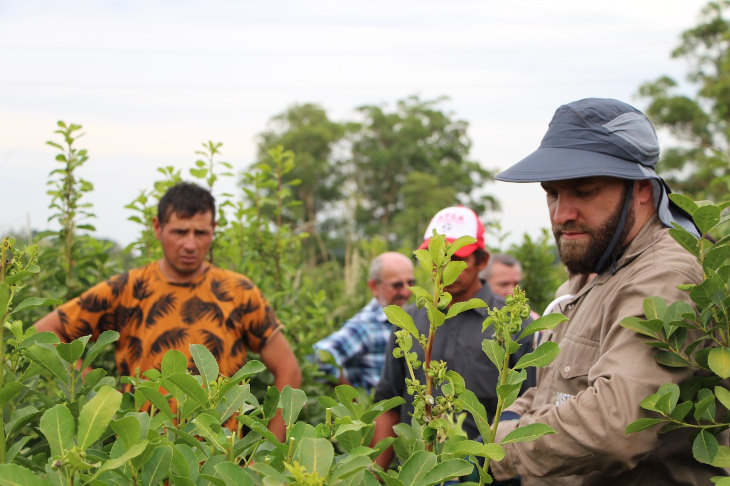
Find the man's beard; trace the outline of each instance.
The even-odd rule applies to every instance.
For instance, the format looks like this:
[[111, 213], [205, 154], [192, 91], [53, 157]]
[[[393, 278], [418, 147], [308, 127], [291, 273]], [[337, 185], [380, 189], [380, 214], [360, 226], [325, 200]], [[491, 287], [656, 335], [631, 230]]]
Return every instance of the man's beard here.
[[[625, 190], [624, 196], [612, 215], [598, 229], [581, 227], [572, 222], [567, 224], [554, 226], [553, 232], [561, 259], [570, 274], [588, 274], [596, 271], [596, 267], [600, 259], [608, 247], [618, 227], [623, 205], [625, 198]], [[633, 199], [629, 205], [625, 223], [622, 229], [616, 245], [608, 261], [617, 256], [622, 249], [627, 235], [634, 223], [633, 204]], [[589, 238], [578, 241], [561, 239], [560, 236], [563, 231], [580, 231], [588, 233]]]

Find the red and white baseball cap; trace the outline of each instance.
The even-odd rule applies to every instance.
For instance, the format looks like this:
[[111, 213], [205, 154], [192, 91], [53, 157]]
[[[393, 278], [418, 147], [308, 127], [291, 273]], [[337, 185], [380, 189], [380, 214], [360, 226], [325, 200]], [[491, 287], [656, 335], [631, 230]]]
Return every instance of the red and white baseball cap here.
[[475, 243], [464, 246], [455, 253], [455, 256], [462, 258], [472, 254], [477, 248], [485, 250], [484, 233], [484, 227], [475, 212], [469, 208], [462, 206], [455, 206], [440, 210], [432, 219], [424, 234], [424, 241], [419, 248], [422, 249], [427, 248], [434, 230], [440, 234], [445, 235], [446, 241], [450, 243], [463, 236], [469, 236], [474, 237], [477, 241]]

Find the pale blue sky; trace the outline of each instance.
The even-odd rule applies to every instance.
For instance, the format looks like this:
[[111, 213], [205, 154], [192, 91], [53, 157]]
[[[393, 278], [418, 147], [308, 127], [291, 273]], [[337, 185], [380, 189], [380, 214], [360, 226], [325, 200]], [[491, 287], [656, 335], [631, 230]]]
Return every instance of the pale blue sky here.
[[[413, 93], [429, 99], [446, 94], [451, 100], [442, 107], [469, 122], [473, 158], [489, 168], [505, 168], [536, 148], [554, 111], [560, 104], [588, 96], [615, 97], [643, 107], [633, 96], [641, 83], [666, 73], [682, 79], [687, 66], [669, 58], [682, 30], [695, 25], [704, 0], [537, 1], [282, 1], [102, 1], [0, 0], [0, 208], [0, 232], [44, 227], [49, 216], [46, 175], [55, 168], [53, 148], [46, 146], [59, 119], [82, 124], [86, 134], [78, 143], [89, 150], [90, 159], [79, 175], [93, 182], [97, 235], [126, 244], [135, 237], [137, 229], [124, 206], [157, 178], [155, 168], [164, 165], [189, 168], [202, 141], [223, 141], [223, 156], [239, 170], [249, 165], [255, 154], [255, 135], [264, 129], [269, 118], [294, 103], [313, 102], [323, 105], [334, 120], [346, 120], [357, 105], [394, 102]], [[496, 183], [484, 189], [498, 196], [504, 207], [503, 213], [482, 215], [485, 220], [500, 220], [513, 241], [549, 225], [539, 186]]]

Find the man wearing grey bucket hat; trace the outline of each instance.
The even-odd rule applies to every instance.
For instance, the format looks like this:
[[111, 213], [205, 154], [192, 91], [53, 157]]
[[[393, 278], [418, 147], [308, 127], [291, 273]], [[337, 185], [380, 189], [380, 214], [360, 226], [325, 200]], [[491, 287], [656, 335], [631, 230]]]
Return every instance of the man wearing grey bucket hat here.
[[677, 224], [696, 234], [697, 229], [685, 213], [668, 199], [669, 187], [654, 171], [660, 154], [654, 127], [642, 112], [625, 103], [611, 99], [587, 98], [558, 107], [538, 150], [496, 176], [498, 180], [510, 182], [539, 182], [545, 191], [550, 219], [560, 256], [571, 277], [557, 292], [561, 300], [553, 311], [565, 314], [570, 321], [540, 336], [558, 342], [561, 352], [552, 364], [538, 370], [537, 385], [509, 407], [499, 425], [497, 441], [517, 427], [541, 421], [557, 431], [535, 441], [505, 445], [505, 458], [491, 466], [496, 479], [521, 476], [523, 485], [544, 484], [616, 484], [629, 485], [710, 484], [709, 479], [725, 472], [693, 460], [688, 433], [684, 429], [660, 434], [657, 426], [628, 436], [623, 432], [628, 424], [647, 415], [638, 404], [665, 382], [681, 383], [691, 375], [687, 368], [666, 368], [654, 362], [652, 350], [639, 335], [618, 325], [625, 316], [645, 317], [642, 303], [646, 297], [660, 296], [669, 302], [691, 299], [678, 285], [702, 282], [702, 270], [696, 260], [669, 236], [667, 228]]

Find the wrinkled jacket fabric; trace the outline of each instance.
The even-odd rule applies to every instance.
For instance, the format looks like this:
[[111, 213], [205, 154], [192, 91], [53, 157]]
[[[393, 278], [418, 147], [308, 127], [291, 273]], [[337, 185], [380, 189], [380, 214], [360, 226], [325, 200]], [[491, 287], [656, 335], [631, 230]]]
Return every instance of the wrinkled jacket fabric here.
[[646, 297], [659, 296], [669, 303], [680, 300], [690, 302], [688, 293], [678, 289], [677, 285], [702, 282], [702, 270], [694, 257], [679, 246], [657, 220], [653, 219], [645, 225], [616, 262], [615, 274], [609, 269], [583, 286], [583, 276], [574, 276], [558, 292], [574, 295], [554, 309], [570, 319], [542, 337], [557, 342], [561, 350], [554, 362], [538, 371], [537, 385], [508, 408], [520, 415], [520, 419], [499, 423], [498, 441], [516, 427], [538, 422], [550, 425], [557, 432], [532, 442], [505, 445], [506, 458], [491, 465], [497, 479], [520, 475], [525, 486], [540, 484], [569, 485], [618, 484], [623, 485], [707, 485], [711, 476], [723, 475], [723, 471], [699, 463], [692, 457], [690, 440], [686, 429], [658, 435], [659, 426], [628, 435], [623, 432], [628, 424], [649, 414], [638, 405], [664, 382], [680, 383], [692, 375], [690, 369], [665, 367], [655, 363], [653, 349], [645, 344], [646, 338], [620, 326], [619, 321], [628, 316], [644, 317], [643, 302]]

